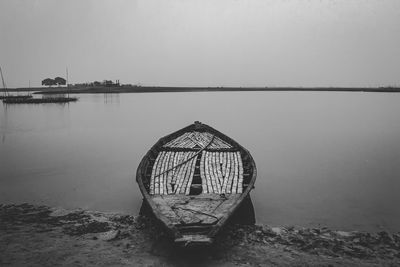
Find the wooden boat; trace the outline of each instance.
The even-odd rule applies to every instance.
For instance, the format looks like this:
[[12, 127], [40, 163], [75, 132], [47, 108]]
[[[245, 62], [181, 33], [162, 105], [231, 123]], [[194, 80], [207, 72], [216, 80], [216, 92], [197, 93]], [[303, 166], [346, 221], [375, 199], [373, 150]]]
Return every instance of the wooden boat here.
[[3, 100], [3, 103], [10, 104], [37, 104], [56, 103], [61, 103], [74, 102], [78, 100], [78, 98], [74, 97], [53, 97], [49, 98], [8, 98]]
[[248, 151], [232, 139], [211, 127], [196, 121], [195, 123], [162, 138], [148, 151], [138, 166], [136, 178], [144, 198], [145, 203], [150, 207], [156, 218], [164, 224], [173, 236], [176, 243], [184, 246], [203, 245], [211, 244], [216, 235], [249, 194], [254, 185], [256, 177], [256, 168], [254, 160]]

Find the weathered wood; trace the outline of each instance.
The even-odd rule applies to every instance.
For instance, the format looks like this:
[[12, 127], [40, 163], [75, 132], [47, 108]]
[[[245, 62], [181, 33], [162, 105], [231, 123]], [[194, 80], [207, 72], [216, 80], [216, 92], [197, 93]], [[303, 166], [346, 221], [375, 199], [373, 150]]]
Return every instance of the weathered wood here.
[[188, 179], [188, 183], [186, 187], [186, 195], [189, 195], [192, 184], [194, 172], [195, 171], [195, 167], [197, 159], [197, 155], [196, 157], [192, 159], [192, 164], [190, 170], [189, 178]]
[[237, 193], [241, 194], [243, 191], [243, 165], [241, 155], [239, 151], [238, 150], [237, 155], [239, 163], [239, 176]]
[[160, 194], [160, 176], [159, 178], [158, 174], [161, 173], [162, 165], [164, 160], [165, 154], [165, 152], [162, 152], [159, 154], [160, 156], [158, 164], [156, 171], [155, 178], [156, 179], [155, 184], [155, 194]]
[[155, 180], [155, 176], [159, 161], [160, 157], [159, 154], [156, 159], [153, 166], [150, 180], [150, 194], [152, 194], [152, 196], [155, 192], [155, 186], [156, 182]]
[[[176, 240], [184, 240], [188, 242], [200, 243], [204, 236], [210, 239], [210, 243], [215, 235], [253, 187], [256, 174], [255, 166], [251, 156], [247, 151], [232, 139], [210, 127], [199, 124], [194, 124], [172, 134], [160, 139], [146, 155], [138, 167], [137, 180], [145, 200], [153, 211], [155, 215], [171, 232]], [[201, 189], [200, 195], [191, 195], [192, 193], [198, 194]], [[178, 229], [183, 225], [182, 232]], [[177, 189], [180, 183], [181, 188]]]
[[162, 151], [159, 155], [160, 157], [156, 171], [155, 176], [155, 195], [160, 194], [160, 177], [157, 175], [162, 172], [161, 171], [161, 170], [163, 162], [163, 158], [165, 154], [166, 153]]
[[167, 156], [167, 151], [166, 153], [165, 151], [164, 156], [162, 160], [162, 166], [161, 164], [160, 174], [162, 175], [158, 175], [160, 183], [159, 182], [160, 190], [160, 195], [163, 195], [164, 193], [164, 176], [163, 174], [165, 166], [165, 161], [168, 155]]
[[204, 160], [205, 168], [206, 177], [208, 190], [208, 193], [213, 193], [214, 191], [209, 169], [209, 164], [208, 162], [209, 158], [208, 152], [205, 152], [205, 156]]
[[232, 193], [237, 193], [238, 176], [238, 163], [237, 154], [235, 153], [233, 153], [234, 159], [234, 165], [235, 163], [234, 170], [234, 176], [232, 189]]
[[[173, 168], [172, 171], [168, 172], [167, 173], [167, 194], [169, 194], [173, 193], [172, 191], [171, 180], [172, 182]], [[170, 169], [174, 166], [173, 161], [174, 163], [175, 153], [176, 152], [170, 152], [170, 157], [168, 165], [168, 169]]]
[[170, 183], [171, 185], [171, 193], [175, 193], [174, 192], [176, 177], [176, 171], [177, 171], [176, 167], [179, 161], [179, 159], [181, 152], [176, 152], [174, 158], [173, 165], [173, 169], [171, 170], [172, 174]]
[[202, 192], [203, 194], [207, 194], [208, 193], [207, 180], [205, 173], [204, 164], [204, 157], [205, 151], [203, 151], [201, 155], [200, 162], [200, 176], [202, 183]]
[[224, 152], [222, 156], [223, 158], [222, 170], [223, 176], [223, 181], [222, 190], [221, 190], [223, 194], [227, 193], [226, 188], [227, 190], [228, 178], [228, 174], [229, 172], [226, 167], [227, 162], [226, 161], [226, 153]]
[[175, 192], [175, 194], [179, 194], [180, 190], [180, 189], [182, 186], [183, 181], [184, 181], [187, 163], [186, 160], [189, 158], [190, 152], [186, 152], [185, 154], [184, 152], [184, 162], [186, 162], [186, 163], [180, 166], [180, 170], [176, 187]]
[[[193, 157], [187, 164], [187, 168], [184, 181], [183, 186], [181, 190], [181, 194], [186, 194], [187, 187], [189, 186], [189, 181], [191, 177], [192, 171]], [[191, 155], [191, 157], [193, 153], [192, 151]], [[193, 168], [194, 170], [194, 167]]]
[[220, 157], [220, 153], [222, 152], [217, 152], [216, 155], [216, 159], [217, 163], [216, 161], [217, 174], [219, 179], [220, 185], [220, 193], [224, 193], [222, 192], [224, 179], [221, 168], [222, 168], [222, 163]]
[[[188, 169], [191, 161], [190, 160], [184, 164], [184, 169], [182, 175], [181, 182], [178, 189], [180, 189], [176, 192], [179, 194], [184, 194], [185, 192], [186, 181], [188, 177]], [[190, 158], [191, 154], [191, 152], [188, 153], [188, 158]]]
[[[188, 187], [190, 187], [191, 181], [194, 173], [195, 165], [197, 157], [193, 158], [188, 162], [188, 163], [185, 181], [184, 182], [184, 186], [181, 191], [182, 194], [186, 194]], [[191, 156], [193, 156], [193, 151]]]
[[234, 164], [233, 153], [231, 152], [229, 153], [228, 154], [228, 159], [229, 157], [228, 163], [229, 175], [228, 179], [228, 183], [226, 192], [230, 194], [232, 193], [232, 187], [234, 175]]
[[211, 152], [210, 153], [210, 173], [215, 185], [214, 192], [215, 193], [220, 193], [219, 190], [220, 186], [219, 183], [218, 178], [215, 171], [216, 171], [215, 164], [215, 154]]
[[206, 168], [208, 176], [209, 182], [210, 180], [211, 188], [210, 187], [209, 190], [211, 193], [217, 192], [215, 180], [213, 179], [212, 175], [211, 160], [210, 162], [211, 157], [210, 152], [206, 152]]
[[[218, 193], [221, 194], [222, 192], [222, 177], [220, 177], [219, 172], [219, 159], [218, 152], [213, 152], [214, 164], [214, 174], [216, 178], [218, 189]], [[218, 161], [217, 159], [218, 157]]]
[[[164, 176], [164, 194], [168, 195], [168, 179], [171, 172], [165, 172], [163, 176]], [[170, 168], [171, 164], [171, 159], [173, 156], [173, 152], [167, 152], [168, 156], [168, 160], [167, 158], [165, 168], [167, 170]]]

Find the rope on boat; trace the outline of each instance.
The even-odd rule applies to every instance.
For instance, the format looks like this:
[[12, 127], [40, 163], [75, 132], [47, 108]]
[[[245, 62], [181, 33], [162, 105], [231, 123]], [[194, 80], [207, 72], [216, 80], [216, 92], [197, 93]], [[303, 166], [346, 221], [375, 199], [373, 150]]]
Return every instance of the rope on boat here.
[[215, 136], [216, 135], [213, 135], [211, 140], [205, 147], [201, 149], [192, 156], [190, 157], [186, 160], [169, 169], [168, 169], [161, 173], [154, 176], [154, 178], [155, 178], [164, 174], [184, 164], [188, 162], [193, 159], [193, 158], [197, 156], [204, 150], [213, 143]]

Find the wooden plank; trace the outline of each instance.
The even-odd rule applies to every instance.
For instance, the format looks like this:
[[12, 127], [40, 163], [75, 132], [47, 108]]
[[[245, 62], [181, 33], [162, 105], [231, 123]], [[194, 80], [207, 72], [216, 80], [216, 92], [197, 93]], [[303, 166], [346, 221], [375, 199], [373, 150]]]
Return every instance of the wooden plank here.
[[237, 154], [235, 153], [233, 153], [234, 159], [234, 176], [232, 188], [232, 193], [237, 193], [238, 176], [238, 165]]
[[173, 147], [175, 147], [182, 141], [180, 140], [184, 139], [187, 134], [188, 133], [185, 133], [181, 135], [172, 140], [163, 146]]
[[219, 161], [219, 152], [215, 152], [215, 173], [217, 177], [219, 186], [219, 194], [223, 193], [222, 192], [223, 179], [221, 171]]
[[[181, 165], [178, 165], [180, 166], [176, 167], [175, 179], [175, 183], [174, 194], [178, 193], [177, 192], [177, 188], [180, 182], [181, 175], [183, 167], [185, 166]], [[185, 153], [181, 151], [179, 163], [178, 164], [182, 163], [185, 159]]]
[[223, 171], [224, 179], [227, 175], [226, 176], [227, 171], [227, 153], [225, 152], [223, 152]]
[[[173, 152], [169, 151], [168, 153], [167, 151], [167, 157], [165, 166], [164, 175], [163, 173], [164, 181], [164, 194], [167, 195], [168, 193], [168, 177], [170, 173], [170, 172], [166, 170], [168, 170], [170, 165], [170, 162], [172, 155]], [[165, 172], [166, 171], [168, 172]]]
[[221, 192], [221, 186], [220, 181], [218, 175], [218, 163], [216, 161], [216, 154], [219, 152], [212, 152], [212, 165], [214, 178], [216, 182], [217, 186], [217, 193], [220, 194]]
[[206, 153], [208, 152], [204, 151], [202, 153], [202, 159], [201, 159], [203, 163], [204, 171], [204, 177], [206, 182], [207, 192], [207, 193], [211, 193], [210, 188], [210, 186], [208, 178], [208, 172], [206, 164]]
[[[175, 191], [175, 194], [179, 194], [180, 193], [180, 189], [182, 186], [183, 181], [185, 176], [185, 172], [187, 163], [185, 163], [180, 166], [180, 169], [178, 178]], [[189, 158], [190, 152], [183, 152], [184, 154], [183, 160], [184, 162]]]
[[225, 152], [220, 152], [220, 163], [222, 175], [224, 177], [225, 175], [225, 171], [224, 164], [225, 160], [224, 162], [224, 156]]
[[211, 156], [211, 152], [206, 152], [206, 167], [208, 179], [210, 183], [211, 187], [210, 189], [209, 187], [209, 192], [211, 193], [215, 193], [217, 192], [216, 187], [215, 181], [212, 178], [211, 170], [212, 172], [210, 161]]
[[[179, 193], [181, 194], [185, 194], [185, 193], [187, 182], [189, 175], [189, 168], [191, 164], [191, 160], [189, 160], [189, 161], [185, 163], [185, 168], [183, 174], [183, 179], [181, 185], [181, 187]], [[192, 152], [188, 152], [188, 159], [193, 156], [194, 153]]]
[[228, 183], [226, 192], [230, 194], [232, 193], [232, 186], [234, 174], [234, 168], [233, 170], [234, 163], [233, 154], [232, 152], [228, 152], [228, 167], [227, 167], [229, 171]]
[[224, 176], [222, 188], [222, 193], [227, 193], [227, 186], [229, 178], [229, 170], [227, 170], [227, 162], [226, 157], [227, 159], [227, 153], [224, 152], [223, 155], [223, 166], [222, 164], [223, 172], [223, 176]]
[[173, 193], [172, 190], [171, 182], [173, 171], [172, 166], [173, 168], [173, 163], [175, 156], [175, 152], [169, 152], [170, 154], [170, 156], [168, 164], [168, 170], [171, 170], [167, 172], [166, 175], [167, 185], [166, 183], [167, 194], [169, 194]]
[[181, 141], [180, 146], [181, 148], [185, 148], [185, 146], [187, 142], [186, 137]]
[[170, 180], [172, 192], [170, 193], [174, 193], [174, 188], [176, 177], [175, 175], [177, 171], [177, 168], [174, 166], [177, 166], [179, 158], [181, 152], [176, 152], [174, 156], [173, 165], [172, 173], [171, 182]]
[[202, 192], [203, 194], [207, 194], [208, 193], [207, 180], [205, 176], [204, 161], [205, 156], [205, 151], [202, 151], [201, 157], [200, 160], [200, 175], [202, 182]]
[[240, 195], [243, 191], [243, 165], [240, 152], [238, 150], [237, 154], [239, 166], [239, 175], [238, 186], [237, 193], [240, 193]]
[[[182, 183], [180, 185], [179, 190], [179, 194], [185, 194], [187, 182], [188, 177], [189, 167], [191, 163], [191, 160], [190, 160], [184, 164], [185, 166], [185, 170], [184, 168]], [[187, 153], [189, 154], [188, 158], [192, 157], [191, 156], [191, 152]]]
[[213, 193], [217, 193], [218, 191], [216, 182], [213, 174], [212, 159], [212, 152], [208, 152], [208, 158], [207, 156], [208, 164], [208, 168], [211, 182], [213, 190]]
[[152, 172], [151, 171], [150, 186], [150, 194], [153, 195], [154, 195], [155, 189], [155, 175], [157, 167], [159, 160], [160, 157], [158, 156], [160, 155], [159, 153], [153, 165]]
[[191, 165], [189, 177], [187, 186], [186, 187], [186, 195], [189, 195], [193, 179], [193, 177], [195, 169], [197, 158], [199, 156], [195, 156], [192, 160], [192, 165]]
[[[190, 159], [185, 165], [186, 165], [186, 169], [183, 182], [180, 191], [181, 194], [185, 194], [186, 192], [186, 188], [187, 188], [190, 177], [192, 161], [194, 159]], [[189, 158], [193, 156], [196, 153], [190, 152], [189, 153]]]
[[187, 132], [183, 134], [182, 135], [175, 139], [175, 142], [173, 147], [181, 147], [181, 145], [183, 141], [186, 137], [188, 133]]
[[155, 194], [158, 195], [160, 194], [160, 178], [159, 174], [161, 173], [161, 170], [163, 162], [165, 156], [165, 152], [163, 151], [158, 155], [160, 156], [158, 164], [155, 175]]
[[209, 171], [208, 156], [208, 152], [205, 151], [204, 159], [205, 171], [207, 181], [208, 193], [213, 193], [214, 191], [213, 192], [213, 187]]
[[214, 140], [214, 142], [216, 146], [216, 148], [220, 149], [221, 147], [222, 149], [221, 145], [220, 140], [217, 136]]
[[222, 172], [221, 168], [222, 164], [221, 160], [220, 155], [221, 152], [216, 152], [216, 161], [217, 173], [220, 185], [220, 193], [222, 193], [222, 190], [224, 178]]
[[208, 139], [207, 138], [203, 133], [199, 133], [199, 136], [202, 141], [204, 145], [203, 147], [204, 147], [211, 141]]
[[175, 167], [176, 166], [179, 164], [182, 156], [182, 152], [176, 152], [175, 154], [174, 161], [174, 169], [172, 171], [172, 175], [171, 186], [174, 185], [173, 188], [172, 193], [176, 192], [175, 191], [176, 179], [178, 172], [179, 167]]
[[174, 155], [172, 160], [171, 167], [169, 183], [170, 188], [169, 193], [169, 194], [173, 194], [174, 192], [174, 188], [173, 188], [175, 176], [176, 169], [178, 158], [178, 156], [179, 152], [174, 152]]
[[202, 137], [201, 133], [197, 132], [196, 133], [196, 139], [201, 148], [204, 148], [207, 144], [203, 138]]
[[160, 194], [167, 194], [166, 189], [166, 182], [167, 184], [166, 178], [166, 174], [165, 172], [168, 168], [168, 163], [170, 155], [170, 153], [166, 152], [165, 159], [164, 157], [164, 162], [162, 172], [161, 178], [162, 182], [160, 185]]
[[159, 163], [157, 168], [156, 177], [156, 183], [155, 194], [158, 195], [160, 194], [160, 176], [159, 174], [161, 173], [162, 165], [164, 160], [165, 154], [164, 150], [162, 153], [161, 151], [161, 155]]
[[197, 146], [201, 148], [205, 147], [201, 144], [201, 143], [197, 138], [196, 132], [192, 132], [190, 136], [189, 137], [192, 143], [191, 149], [192, 148], [193, 148]]
[[168, 162], [168, 157], [169, 155], [166, 151], [165, 153], [162, 164], [161, 169], [160, 171], [161, 175], [159, 175], [160, 181], [160, 195], [163, 195], [164, 193], [164, 186], [165, 182], [164, 181], [164, 172], [166, 168], [166, 165], [165, 167], [167, 160]]

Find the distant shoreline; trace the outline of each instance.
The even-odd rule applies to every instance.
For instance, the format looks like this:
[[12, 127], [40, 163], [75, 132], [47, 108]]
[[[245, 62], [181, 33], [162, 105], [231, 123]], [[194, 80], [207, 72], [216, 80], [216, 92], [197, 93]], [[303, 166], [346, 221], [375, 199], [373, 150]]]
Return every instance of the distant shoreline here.
[[[65, 94], [69, 93], [74, 94], [80, 94], [85, 93], [85, 94], [108, 93], [156, 93], [163, 92], [161, 93], [170, 92], [225, 92], [246, 91], [250, 92], [255, 91], [270, 91], [274, 92], [287, 91], [298, 91], [329, 92], [370, 92], [393, 93], [400, 93], [400, 87], [376, 87], [372, 88], [354, 87], [177, 87], [155, 86], [126, 86], [110, 87], [105, 87], [101, 86], [95, 87], [72, 87], [68, 89], [64, 87], [54, 87], [50, 88], [46, 87], [26, 88], [21, 88], [9, 89], [10, 92], [35, 92], [35, 94]], [[0, 91], [5, 92], [2, 88]]]

